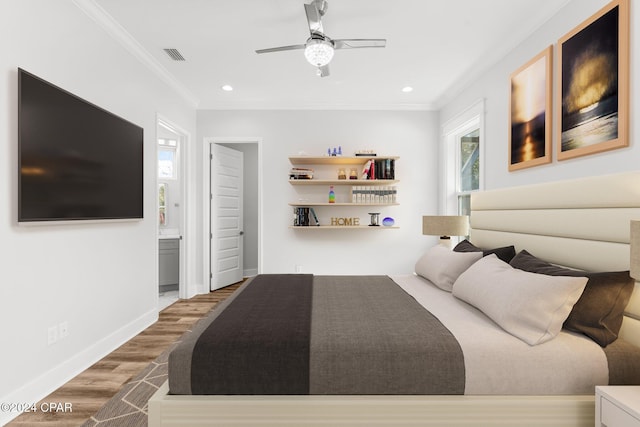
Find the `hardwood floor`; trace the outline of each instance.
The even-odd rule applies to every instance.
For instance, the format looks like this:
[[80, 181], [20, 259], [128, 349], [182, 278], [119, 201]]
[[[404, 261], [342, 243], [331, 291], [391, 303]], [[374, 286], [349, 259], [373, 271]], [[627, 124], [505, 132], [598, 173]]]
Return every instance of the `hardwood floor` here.
[[140, 372], [198, 320], [211, 310], [216, 304], [225, 299], [237, 289], [241, 282], [225, 288], [186, 300], [180, 300], [160, 312], [158, 321], [93, 365], [45, 398], [40, 402], [71, 403], [72, 412], [38, 412], [22, 414], [7, 425], [8, 427], [45, 426], [65, 427], [80, 426], [98, 411], [123, 385]]

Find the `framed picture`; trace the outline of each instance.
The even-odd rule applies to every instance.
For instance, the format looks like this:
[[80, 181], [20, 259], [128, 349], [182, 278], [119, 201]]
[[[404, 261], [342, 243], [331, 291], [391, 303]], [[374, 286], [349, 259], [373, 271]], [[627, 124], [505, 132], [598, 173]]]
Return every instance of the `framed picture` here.
[[517, 170], [551, 162], [551, 152], [552, 128], [551, 124], [552, 102], [552, 46], [549, 46], [513, 73], [510, 78], [509, 145], [509, 171]]
[[614, 0], [558, 41], [558, 60], [560, 67], [560, 83], [558, 93], [559, 98], [557, 113], [557, 159], [562, 160], [628, 146], [629, 86], [629, 0]]

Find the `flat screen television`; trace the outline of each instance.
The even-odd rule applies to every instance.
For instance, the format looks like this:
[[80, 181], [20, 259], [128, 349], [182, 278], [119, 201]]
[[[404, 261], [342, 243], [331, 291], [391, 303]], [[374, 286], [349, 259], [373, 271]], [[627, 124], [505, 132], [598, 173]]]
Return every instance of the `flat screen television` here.
[[143, 219], [143, 129], [24, 70], [18, 69], [19, 104], [18, 109], [18, 147], [19, 159], [18, 222], [120, 219]]

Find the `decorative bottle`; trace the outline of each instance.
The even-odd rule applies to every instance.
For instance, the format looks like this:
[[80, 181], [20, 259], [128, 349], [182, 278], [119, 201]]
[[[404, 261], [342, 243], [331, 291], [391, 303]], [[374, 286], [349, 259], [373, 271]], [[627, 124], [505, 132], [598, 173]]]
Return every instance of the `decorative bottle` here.
[[334, 187], [332, 186], [330, 186], [329, 197], [329, 203], [335, 203], [335, 196]]

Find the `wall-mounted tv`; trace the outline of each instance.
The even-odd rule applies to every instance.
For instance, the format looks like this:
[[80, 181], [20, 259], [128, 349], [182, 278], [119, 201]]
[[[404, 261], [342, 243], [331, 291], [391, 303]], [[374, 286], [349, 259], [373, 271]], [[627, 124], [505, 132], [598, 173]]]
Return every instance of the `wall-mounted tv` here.
[[18, 69], [19, 102], [18, 109], [19, 182], [18, 199], [18, 222], [119, 219], [138, 219], [143, 217], [143, 129], [44, 80], [22, 69]]

